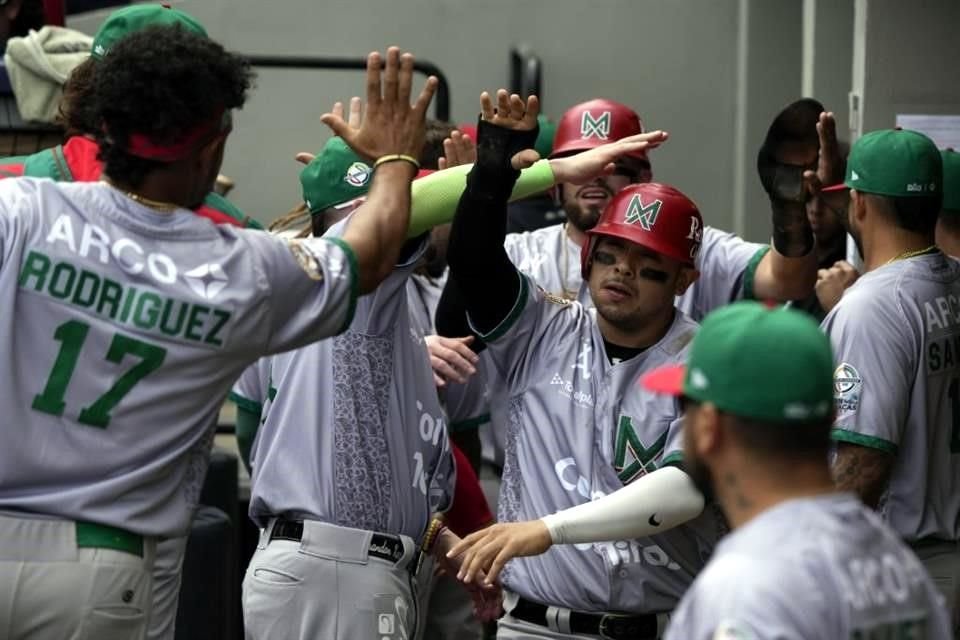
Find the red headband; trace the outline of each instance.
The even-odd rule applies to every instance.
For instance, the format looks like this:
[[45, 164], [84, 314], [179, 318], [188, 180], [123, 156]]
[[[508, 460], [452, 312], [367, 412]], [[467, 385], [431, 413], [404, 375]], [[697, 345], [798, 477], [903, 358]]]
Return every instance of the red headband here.
[[232, 121], [229, 110], [221, 109], [214, 117], [201, 123], [186, 133], [177, 141], [166, 144], [158, 144], [153, 142], [147, 134], [133, 133], [129, 137], [127, 153], [136, 157], [163, 162], [172, 162], [181, 159], [200, 146], [201, 141], [206, 142], [213, 139], [217, 135], [231, 129]]

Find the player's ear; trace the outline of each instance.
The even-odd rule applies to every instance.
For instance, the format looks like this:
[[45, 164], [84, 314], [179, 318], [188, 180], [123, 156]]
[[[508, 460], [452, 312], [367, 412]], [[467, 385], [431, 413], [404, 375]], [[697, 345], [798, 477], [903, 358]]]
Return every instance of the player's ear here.
[[690, 286], [699, 279], [700, 273], [698, 269], [686, 266], [681, 266], [680, 270], [679, 270], [675, 288], [675, 295], [679, 296], [683, 295]]
[[855, 218], [859, 224], [861, 223], [866, 213], [866, 199], [863, 194], [862, 194], [855, 189], [849, 189], [850, 204], [847, 210], [848, 226], [852, 218]]
[[723, 444], [724, 439], [721, 426], [720, 411], [711, 403], [707, 402], [700, 405], [696, 412], [694, 441], [695, 451], [701, 458], [708, 458], [713, 456]]

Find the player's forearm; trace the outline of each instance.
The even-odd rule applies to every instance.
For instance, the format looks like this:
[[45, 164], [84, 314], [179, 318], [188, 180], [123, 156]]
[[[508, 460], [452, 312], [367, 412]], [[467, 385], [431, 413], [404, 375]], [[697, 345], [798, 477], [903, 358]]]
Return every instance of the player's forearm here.
[[474, 325], [483, 335], [493, 330], [509, 315], [521, 290], [521, 280], [504, 247], [508, 199], [520, 172], [511, 166], [511, 151], [521, 133], [480, 122], [477, 147], [478, 159], [467, 177], [467, 186], [458, 204], [450, 234], [448, 257], [451, 276], [462, 293], [462, 299]]
[[[414, 182], [412, 186], [412, 207], [408, 237], [415, 237], [436, 226], [452, 222], [460, 198], [466, 187], [466, 178], [474, 165], [467, 164], [436, 172]], [[509, 198], [511, 202], [549, 189], [555, 183], [549, 160], [541, 160], [529, 168], [522, 171], [514, 186]]]
[[376, 169], [366, 202], [354, 212], [342, 236], [342, 240], [350, 246], [356, 256], [359, 275], [359, 287], [362, 294], [373, 290], [391, 273], [399, 258], [401, 248], [407, 237], [410, 221], [410, 185], [415, 173], [415, 167], [408, 162], [396, 161], [383, 164]]
[[255, 438], [259, 425], [261, 415], [238, 405], [236, 419], [236, 437], [241, 459], [248, 473], [251, 471], [251, 467], [250, 456], [253, 442]]
[[544, 521], [555, 544], [587, 543], [636, 538], [662, 532], [689, 521], [701, 513], [704, 507], [704, 499], [687, 474], [677, 467], [668, 466], [650, 473], [619, 490], [602, 498], [544, 517]]
[[837, 446], [837, 453], [832, 469], [835, 484], [839, 490], [856, 493], [867, 506], [876, 509], [884, 492], [886, 491], [892, 471], [893, 456], [885, 451], [844, 442], [839, 442]]
[[754, 283], [754, 298], [762, 300], [774, 300], [782, 302], [804, 299], [814, 291], [818, 267], [816, 252], [812, 250], [807, 254], [800, 257], [788, 257], [779, 252], [775, 246], [765, 255], [758, 266]]

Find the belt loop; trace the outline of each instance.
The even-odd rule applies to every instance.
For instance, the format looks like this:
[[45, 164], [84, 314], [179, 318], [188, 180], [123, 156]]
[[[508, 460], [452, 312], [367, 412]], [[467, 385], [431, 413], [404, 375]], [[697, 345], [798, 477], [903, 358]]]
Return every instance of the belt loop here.
[[656, 613], [657, 619], [657, 639], [662, 638], [665, 633], [669, 623], [671, 615], [670, 613]]
[[557, 629], [560, 633], [569, 634], [573, 633], [570, 622], [572, 610], [566, 608], [552, 607], [551, 609], [556, 610], [556, 623]]
[[264, 550], [268, 545], [273, 527], [276, 521], [276, 518], [270, 518], [265, 526], [260, 529], [260, 535], [257, 547], [258, 550]]
[[[559, 620], [560, 608], [553, 606], [548, 606], [544, 615], [547, 628], [556, 632], [560, 632], [569, 633], [569, 631], [563, 631], [559, 626]], [[569, 622], [569, 615], [568, 620]]]

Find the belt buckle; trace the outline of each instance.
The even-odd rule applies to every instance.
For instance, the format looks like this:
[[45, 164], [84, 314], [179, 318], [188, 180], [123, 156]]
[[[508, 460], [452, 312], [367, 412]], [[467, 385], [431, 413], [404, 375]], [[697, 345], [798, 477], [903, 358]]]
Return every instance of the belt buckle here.
[[[617, 628], [616, 622], [631, 618], [631, 616], [624, 616], [613, 614], [605, 614], [602, 615], [598, 628], [598, 633], [600, 637], [609, 640], [624, 640], [630, 636], [631, 630], [629, 629]], [[608, 625], [615, 626], [609, 630]]]

